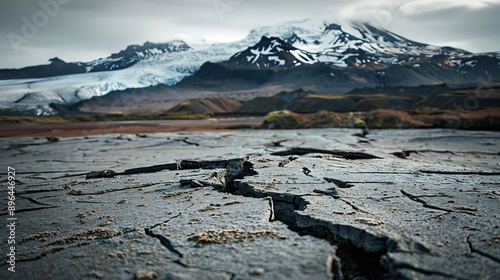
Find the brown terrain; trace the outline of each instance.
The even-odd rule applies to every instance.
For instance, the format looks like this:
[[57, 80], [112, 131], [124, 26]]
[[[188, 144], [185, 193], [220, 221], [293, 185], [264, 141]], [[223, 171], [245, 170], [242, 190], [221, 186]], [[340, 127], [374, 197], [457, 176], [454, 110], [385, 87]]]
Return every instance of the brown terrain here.
[[305, 90], [283, 91], [271, 96], [262, 96], [247, 100], [238, 100], [233, 96], [190, 99], [173, 103], [157, 103], [151, 108], [145, 103], [139, 112], [136, 108], [105, 105], [92, 111], [67, 112], [59, 116], [38, 117], [4, 116], [0, 118], [0, 137], [45, 136], [65, 137], [115, 133], [130, 134], [160, 132], [211, 131], [247, 128], [282, 129], [325, 128], [356, 128], [371, 129], [394, 128], [444, 128], [478, 130], [500, 130], [500, 85], [495, 84], [455, 88], [451, 88], [443, 84], [432, 85], [434, 86], [357, 89], [345, 94], [321, 94]]
[[60, 123], [16, 124], [0, 125], [0, 137], [77, 137], [93, 135], [110, 134], [131, 134], [169, 132], [190, 132], [197, 131], [201, 132], [234, 130], [242, 128], [247, 128], [260, 127], [263, 118], [218, 119], [211, 119], [201, 120], [174, 120], [152, 121], [134, 121], [112, 122], [90, 122]]

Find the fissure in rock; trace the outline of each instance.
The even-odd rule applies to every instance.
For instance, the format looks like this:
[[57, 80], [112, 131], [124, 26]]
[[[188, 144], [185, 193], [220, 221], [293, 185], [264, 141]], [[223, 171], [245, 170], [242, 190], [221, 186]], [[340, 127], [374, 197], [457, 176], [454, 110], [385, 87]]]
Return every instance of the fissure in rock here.
[[255, 191], [253, 187], [249, 185], [245, 182], [241, 182], [239, 179], [256, 174], [251, 163], [247, 161], [240, 161], [226, 169], [228, 174], [234, 174], [226, 177], [225, 191], [236, 195], [240, 195], [248, 197], [261, 198], [269, 197], [271, 201], [272, 211], [274, 217], [274, 221], [278, 221], [287, 225], [289, 229], [301, 235], [309, 235], [317, 238], [326, 240], [331, 244], [337, 247], [336, 252], [337, 258], [332, 258], [331, 272], [335, 279], [352, 279], [359, 276], [371, 279], [382, 279], [387, 272], [381, 264], [381, 257], [386, 254], [386, 250], [382, 250], [377, 252], [369, 252], [357, 247], [349, 240], [341, 238], [339, 234], [333, 231], [330, 227], [317, 223], [313, 226], [307, 227], [300, 227], [297, 222], [296, 211], [303, 211], [307, 206], [307, 202], [300, 196], [288, 194]]

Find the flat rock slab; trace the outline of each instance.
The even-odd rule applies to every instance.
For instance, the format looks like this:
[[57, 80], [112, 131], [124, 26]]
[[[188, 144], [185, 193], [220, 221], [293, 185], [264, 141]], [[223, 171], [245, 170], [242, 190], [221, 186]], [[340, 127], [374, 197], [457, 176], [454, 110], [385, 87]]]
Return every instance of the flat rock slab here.
[[[352, 135], [357, 131], [342, 129], [319, 130], [247, 131], [227, 133], [202, 133], [92, 136], [84, 138], [61, 138], [56, 142], [41, 138], [0, 139], [0, 152], [5, 164], [16, 169], [16, 273], [9, 272], [6, 262], [0, 268], [0, 278], [5, 279], [254, 279], [351, 279], [355, 277], [398, 279], [493, 279], [500, 274], [500, 188], [500, 133], [441, 130], [390, 130], [372, 131], [364, 140]], [[246, 158], [258, 174], [250, 176], [226, 176], [227, 159]], [[7, 235], [2, 233], [1, 252], [8, 253]], [[6, 202], [0, 211], [6, 221], [8, 214]], [[8, 186], [6, 171], [0, 179], [0, 184]]]

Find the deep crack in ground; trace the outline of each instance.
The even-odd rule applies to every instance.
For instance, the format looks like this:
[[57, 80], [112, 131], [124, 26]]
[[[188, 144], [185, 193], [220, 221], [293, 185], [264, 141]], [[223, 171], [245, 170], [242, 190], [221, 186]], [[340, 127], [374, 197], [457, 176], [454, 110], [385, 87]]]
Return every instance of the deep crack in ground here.
[[[339, 258], [332, 258], [331, 272], [335, 280], [348, 279], [352, 279], [359, 276], [369, 279], [382, 279], [387, 272], [385, 268], [381, 265], [381, 258], [386, 252], [386, 250], [375, 252], [368, 252], [358, 247], [354, 246], [350, 240], [339, 238], [340, 234], [333, 232], [331, 228], [318, 223], [314, 226], [308, 227], [300, 227], [297, 222], [295, 211], [304, 211], [308, 204], [302, 197], [298, 196], [292, 195], [293, 199], [283, 199], [283, 194], [279, 193], [271, 193], [265, 194], [257, 192], [247, 191], [253, 188], [239, 188], [242, 183], [237, 180], [242, 178], [256, 174], [251, 163], [247, 161], [239, 161], [239, 168], [233, 166], [226, 171], [229, 173], [233, 172], [233, 176], [226, 176], [226, 192], [247, 197], [260, 198], [267, 196], [270, 200], [270, 204], [272, 207], [273, 222], [278, 221], [284, 223], [292, 231], [297, 232], [300, 236], [309, 235], [321, 239], [327, 240], [332, 246], [336, 246], [336, 256]], [[358, 211], [366, 212], [346, 201], [342, 200]], [[333, 183], [337, 183], [341, 180], [337, 180]], [[341, 271], [336, 271], [340, 268]]]

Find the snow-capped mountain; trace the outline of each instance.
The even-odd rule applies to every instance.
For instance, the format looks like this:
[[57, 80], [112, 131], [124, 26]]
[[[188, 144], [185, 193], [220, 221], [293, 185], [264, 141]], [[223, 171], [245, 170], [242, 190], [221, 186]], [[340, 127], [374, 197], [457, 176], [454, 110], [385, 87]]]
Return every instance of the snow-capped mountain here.
[[147, 42], [142, 45], [133, 45], [129, 46], [125, 49], [106, 58], [99, 59], [89, 62], [66, 63], [66, 62], [57, 57], [49, 59], [50, 64], [27, 67], [20, 69], [0, 69], [0, 80], [17, 79], [21, 79], [25, 78], [29, 79], [44, 78], [64, 75], [86, 73], [109, 71], [124, 69], [129, 67], [143, 60], [160, 55], [185, 51], [189, 49], [188, 45], [182, 41], [173, 41], [166, 43], [155, 43]]
[[[486, 71], [489, 76], [499, 80], [499, 53], [475, 55], [459, 49], [447, 47], [438, 47], [415, 42], [381, 29], [363, 23], [343, 24], [305, 20], [264, 27], [251, 31], [247, 38], [232, 43], [188, 45], [180, 40], [162, 44], [146, 43], [142, 46], [134, 45], [108, 57], [85, 63], [66, 63], [56, 58], [49, 65], [30, 67], [17, 70], [0, 70], [0, 103], [0, 111], [7, 112], [17, 111], [38, 114], [54, 114], [49, 103], [71, 104], [97, 96], [102, 96], [110, 92], [124, 91], [135, 88], [146, 88], [159, 85], [171, 86], [176, 84], [203, 87], [208, 79], [223, 81], [218, 73], [231, 70], [233, 76], [235, 69], [294, 69], [289, 73], [276, 71], [259, 73], [259, 82], [270, 81], [277, 83], [287, 83], [286, 77], [304, 77], [312, 74], [299, 73], [301, 68], [315, 71], [315, 76], [323, 85], [347, 90], [359, 82], [360, 86], [373, 86], [394, 85], [400, 82], [407, 86], [444, 82], [457, 83], [472, 83]], [[29, 79], [13, 79], [13, 77], [30, 77]], [[311, 84], [319, 82], [308, 79]], [[239, 80], [244, 79], [244, 75], [239, 75]], [[217, 69], [211, 68], [219, 64]]]
[[86, 72], [97, 72], [117, 70], [127, 68], [141, 61], [167, 54], [188, 51], [190, 48], [184, 41], [173, 41], [168, 43], [155, 43], [147, 42], [142, 45], [133, 45], [129, 46], [124, 50], [114, 54], [104, 59], [99, 59], [86, 64]]
[[313, 64], [317, 61], [313, 55], [294, 47], [290, 44], [276, 37], [269, 38], [264, 36], [258, 44], [248, 48], [244, 51], [238, 53], [231, 57], [229, 61], [231, 63], [258, 67], [293, 66], [299, 66], [303, 64]]
[[[257, 55], [266, 55], [275, 63], [261, 62], [256, 66], [283, 66], [283, 63], [279, 63], [274, 59], [275, 54], [284, 55], [284, 49], [296, 58], [295, 67], [303, 64], [324, 63], [330, 63], [338, 67], [356, 66], [366, 63], [373, 62], [389, 64], [399, 64], [407, 62], [418, 57], [442, 55], [455, 56], [465, 56], [471, 53], [462, 50], [448, 47], [440, 47], [428, 45], [412, 41], [385, 30], [378, 29], [368, 24], [355, 23], [350, 26], [353, 34], [346, 32], [344, 27], [336, 23], [325, 23], [321, 32], [312, 32], [303, 29], [291, 30], [281, 30], [285, 34], [273, 37], [270, 43], [266, 40], [260, 42], [252, 48], [247, 49], [251, 54], [246, 53], [245, 57], [250, 63], [255, 64]], [[244, 52], [234, 55], [237, 57]], [[253, 34], [258, 34], [254, 30]]]

